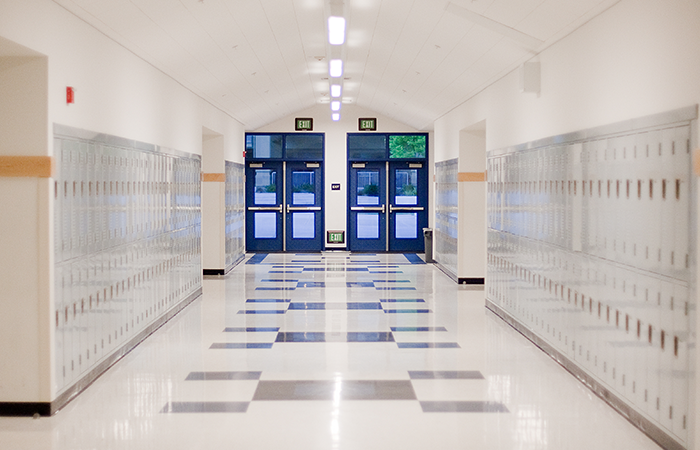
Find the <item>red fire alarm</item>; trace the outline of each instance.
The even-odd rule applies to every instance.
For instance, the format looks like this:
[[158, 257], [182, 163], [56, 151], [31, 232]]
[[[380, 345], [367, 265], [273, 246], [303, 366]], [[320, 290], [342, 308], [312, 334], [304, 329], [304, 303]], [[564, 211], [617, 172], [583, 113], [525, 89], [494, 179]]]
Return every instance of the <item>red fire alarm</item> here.
[[72, 87], [67, 87], [66, 90], [66, 100], [67, 104], [73, 104], [74, 102], [74, 88]]

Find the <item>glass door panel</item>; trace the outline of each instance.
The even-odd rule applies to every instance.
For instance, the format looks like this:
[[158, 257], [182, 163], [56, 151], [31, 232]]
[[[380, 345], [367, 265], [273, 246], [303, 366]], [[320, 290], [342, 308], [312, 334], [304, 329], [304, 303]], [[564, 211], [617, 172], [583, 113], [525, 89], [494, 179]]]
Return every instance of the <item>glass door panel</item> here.
[[387, 247], [386, 236], [386, 162], [369, 162], [367, 163], [352, 163], [349, 172], [349, 204], [350, 208], [349, 215], [349, 247], [351, 251], [386, 251]]
[[286, 215], [286, 251], [322, 251], [324, 244], [324, 220], [322, 207], [323, 203], [323, 178], [322, 165], [318, 163], [312, 163], [288, 161], [286, 165], [286, 192], [287, 198], [285, 211]]
[[389, 167], [390, 200], [389, 209], [390, 234], [389, 239], [389, 250], [400, 252], [424, 252], [424, 241], [422, 229], [428, 226], [427, 206], [428, 194], [428, 186], [427, 169], [423, 163], [398, 162], [390, 162]]
[[282, 217], [283, 213], [282, 200], [282, 162], [265, 162], [263, 163], [249, 163], [246, 167], [246, 179], [253, 181], [246, 184], [246, 249], [253, 252], [262, 251], [283, 251], [283, 242]]

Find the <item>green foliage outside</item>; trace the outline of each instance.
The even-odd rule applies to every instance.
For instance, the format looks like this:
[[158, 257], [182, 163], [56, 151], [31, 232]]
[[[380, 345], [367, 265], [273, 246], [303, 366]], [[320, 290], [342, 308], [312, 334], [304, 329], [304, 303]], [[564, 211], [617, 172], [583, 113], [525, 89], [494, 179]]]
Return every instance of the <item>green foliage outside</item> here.
[[379, 186], [374, 184], [369, 184], [364, 187], [362, 191], [360, 191], [359, 195], [366, 196], [379, 196]]
[[406, 196], [416, 196], [417, 194], [417, 190], [416, 186], [409, 184], [405, 184], [407, 185], [402, 186], [401, 193], [401, 195]]
[[426, 137], [423, 135], [389, 135], [389, 148], [390, 158], [424, 158], [426, 155]]
[[297, 185], [293, 186], [293, 192], [298, 193], [313, 193], [314, 191], [314, 187], [312, 184], [308, 183], [304, 183]]
[[276, 191], [276, 185], [274, 184], [269, 184], [271, 185], [264, 186], [260, 186], [256, 187], [256, 192], [259, 193], [275, 193]]

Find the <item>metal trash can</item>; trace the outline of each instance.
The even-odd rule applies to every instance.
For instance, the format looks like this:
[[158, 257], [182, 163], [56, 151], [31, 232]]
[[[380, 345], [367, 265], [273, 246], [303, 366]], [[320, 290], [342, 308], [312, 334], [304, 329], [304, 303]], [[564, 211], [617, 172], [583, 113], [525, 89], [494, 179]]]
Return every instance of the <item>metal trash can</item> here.
[[433, 263], [433, 230], [430, 228], [423, 228], [424, 239], [425, 255], [425, 263]]

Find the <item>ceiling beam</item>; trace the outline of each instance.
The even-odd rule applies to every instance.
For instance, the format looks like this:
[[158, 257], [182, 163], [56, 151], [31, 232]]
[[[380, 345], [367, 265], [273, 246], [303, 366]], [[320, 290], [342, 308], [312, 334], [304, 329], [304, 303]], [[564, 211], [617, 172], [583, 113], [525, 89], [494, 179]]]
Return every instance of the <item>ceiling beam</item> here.
[[544, 42], [536, 38], [477, 13], [450, 2], [446, 5], [446, 10], [453, 14], [501, 35], [508, 38], [518, 44], [533, 52], [535, 52]]

